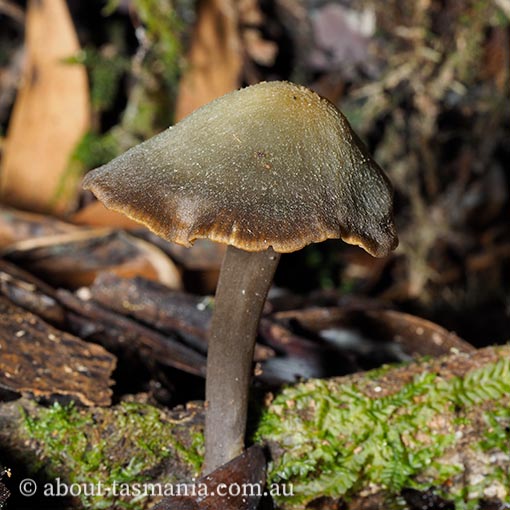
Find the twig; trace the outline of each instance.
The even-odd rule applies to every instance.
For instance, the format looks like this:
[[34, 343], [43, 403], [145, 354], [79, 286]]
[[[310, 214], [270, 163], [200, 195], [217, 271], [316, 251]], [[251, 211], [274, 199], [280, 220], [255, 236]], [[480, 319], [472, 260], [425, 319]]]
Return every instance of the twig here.
[[14, 4], [8, 0], [0, 0], [0, 13], [4, 14], [10, 17], [19, 23], [24, 25], [25, 21], [25, 14], [24, 10], [20, 7]]

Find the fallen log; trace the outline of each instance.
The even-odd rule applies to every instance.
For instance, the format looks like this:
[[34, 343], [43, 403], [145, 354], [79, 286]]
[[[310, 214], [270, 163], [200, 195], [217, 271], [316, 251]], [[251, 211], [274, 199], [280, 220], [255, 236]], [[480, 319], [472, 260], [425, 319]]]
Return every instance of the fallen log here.
[[[488, 508], [509, 503], [510, 433], [510, 345], [383, 368], [340, 378], [311, 380], [286, 388], [269, 403], [254, 428], [256, 440], [268, 445], [272, 457], [268, 478], [271, 485], [285, 487], [280, 494], [272, 492], [280, 509], [319, 508], [317, 500], [350, 509], [386, 508], [389, 500], [399, 501], [399, 508], [406, 508], [402, 498], [414, 494], [428, 494], [424, 501], [448, 501], [457, 508]], [[88, 481], [92, 475], [85, 451], [96, 451], [94, 478], [113, 482], [116, 476], [129, 471], [128, 483], [145, 480], [158, 483], [188, 480], [198, 474], [201, 464], [203, 413], [202, 406], [192, 404], [186, 409], [166, 411], [141, 403], [122, 403], [111, 408], [44, 407], [24, 399], [0, 405], [0, 445], [10, 453], [10, 458], [23, 456], [26, 468], [44, 465], [46, 479], [60, 476], [69, 481]], [[75, 508], [98, 508], [107, 503], [84, 495]], [[150, 500], [132, 501], [125, 497], [122, 504], [129, 508], [146, 508]], [[112, 507], [117, 508], [121, 500], [109, 500]]]
[[205, 376], [205, 356], [180, 343], [172, 337], [163, 335], [131, 319], [104, 308], [88, 300], [80, 299], [73, 294], [63, 289], [58, 289], [57, 294], [58, 298], [62, 305], [76, 315], [75, 325], [80, 317], [86, 318], [85, 326], [94, 325], [87, 336], [86, 330], [81, 332], [79, 336], [88, 337], [100, 342], [109, 350], [115, 352], [124, 349], [148, 351], [150, 357], [162, 364], [174, 367], [199, 376]]
[[140, 352], [140, 358], [149, 366], [156, 362], [177, 368], [196, 375], [205, 375], [205, 357], [199, 353], [174, 339], [172, 334], [163, 334], [136, 322], [128, 317], [105, 309], [89, 301], [80, 299], [68, 291], [55, 289], [17, 266], [0, 258], [0, 292], [16, 305], [35, 314], [60, 329], [64, 329], [83, 339], [101, 344], [107, 349], [120, 356], [124, 350], [131, 352]]

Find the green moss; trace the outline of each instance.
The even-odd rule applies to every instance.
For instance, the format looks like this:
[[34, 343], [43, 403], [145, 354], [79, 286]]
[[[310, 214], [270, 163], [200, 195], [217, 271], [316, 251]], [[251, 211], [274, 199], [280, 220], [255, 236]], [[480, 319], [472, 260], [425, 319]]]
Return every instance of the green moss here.
[[120, 151], [119, 144], [114, 135], [110, 132], [103, 135], [98, 135], [88, 132], [81, 140], [75, 149], [73, 156], [72, 161], [81, 164], [84, 169], [91, 169], [103, 165], [118, 155]]
[[[510, 410], [507, 405], [510, 391], [510, 359], [506, 358], [469, 372], [463, 378], [442, 376], [430, 367], [439, 366], [435, 361], [424, 365], [423, 372], [389, 392], [388, 381], [398, 381], [397, 373], [401, 368], [379, 370], [355, 377], [338, 380], [311, 380], [284, 390], [264, 413], [256, 435], [257, 439], [269, 443], [274, 459], [269, 472], [269, 482], [292, 484], [292, 495], [287, 489], [276, 502], [283, 508], [303, 508], [306, 502], [322, 496], [350, 498], [365, 489], [382, 491], [388, 498], [388, 508], [399, 508], [399, 494], [403, 488], [434, 491], [443, 498], [453, 500], [457, 509], [473, 510], [484, 497], [486, 488], [499, 490], [498, 497], [504, 501], [509, 498]], [[188, 480], [199, 473], [204, 448], [200, 420], [196, 421], [197, 412], [169, 415], [149, 405], [137, 403], [123, 403], [110, 409], [80, 409], [74, 406], [37, 407], [24, 413], [23, 434], [31, 443], [39, 458], [38, 468], [49, 478], [61, 477], [70, 483], [99, 483], [103, 484], [147, 482], [172, 483]], [[464, 462], [466, 456], [481, 459], [487, 475], [469, 482], [469, 470]], [[93, 497], [85, 494], [82, 498], [83, 506], [95, 509], [122, 503], [111, 497]], [[136, 499], [123, 499], [122, 504], [130, 508], [141, 507]], [[180, 480], [170, 480], [160, 473], [179, 473]], [[455, 455], [459, 449], [463, 459]]]
[[191, 443], [193, 448], [186, 450], [186, 460], [195, 468], [196, 472], [200, 472], [202, 467], [203, 460], [203, 456], [205, 451], [205, 438], [203, 432], [199, 432], [192, 434], [192, 439]]
[[[133, 0], [133, 6], [142, 24], [144, 31], [143, 36], [140, 40], [141, 45], [145, 46], [143, 51], [144, 65], [151, 67], [153, 72], [164, 77], [168, 85], [174, 86], [182, 65], [183, 55], [182, 40], [186, 25], [182, 18], [184, 12], [194, 9], [192, 0]], [[118, 0], [109, 0], [103, 12], [105, 16], [112, 14], [118, 6]]]
[[58, 185], [53, 198], [53, 204], [63, 197], [76, 195], [77, 184], [79, 181], [88, 170], [103, 165], [118, 155], [122, 150], [121, 144], [114, 133], [111, 131], [103, 135], [98, 135], [88, 131], [80, 140], [75, 148], [65, 171], [60, 178]]
[[[510, 456], [510, 408], [506, 407], [498, 407], [493, 409], [487, 410], [483, 413], [482, 418], [485, 425], [485, 433], [479, 442], [472, 446], [476, 456], [484, 455], [495, 458], [502, 455], [508, 459]], [[499, 486], [503, 488], [510, 488], [510, 470], [507, 462], [499, 466], [492, 462], [492, 467], [478, 483], [475, 487], [469, 487], [471, 493], [483, 494], [487, 488]]]
[[[52, 478], [65, 476], [67, 483], [93, 484], [108, 487], [125, 483], [154, 482], [154, 469], [172, 455], [178, 455], [180, 464], [188, 465], [191, 473], [198, 472], [201, 442], [193, 439], [190, 447], [179, 442], [176, 438], [172, 424], [162, 418], [161, 411], [152, 406], [138, 403], [122, 403], [112, 411], [98, 409], [93, 412], [79, 409], [73, 405], [65, 406], [57, 404], [42, 410], [34, 417], [26, 413], [24, 418], [25, 432], [31, 441], [36, 441], [40, 450], [40, 464], [36, 468], [43, 469], [46, 476]], [[80, 497], [85, 508], [104, 508], [116, 503], [128, 508], [140, 508], [140, 503], [136, 501], [136, 497], [119, 500], [119, 496], [106, 494], [96, 496], [85, 493]], [[158, 480], [162, 483], [174, 483], [182, 480]]]
[[[177, 8], [171, 0], [134, 0], [133, 5], [142, 23], [143, 29], [140, 33], [140, 44], [135, 55], [129, 58], [125, 44], [125, 35], [122, 26], [114, 21], [107, 24], [109, 43], [98, 49], [90, 47], [65, 60], [70, 64], [80, 64], [86, 67], [89, 76], [91, 104], [93, 113], [92, 130], [82, 138], [75, 149], [55, 194], [54, 201], [66, 195], [75, 196], [78, 181], [86, 171], [106, 163], [124, 151], [168, 127], [172, 120], [174, 99], [183, 58], [181, 40], [185, 26]], [[128, 93], [126, 106], [117, 124], [105, 134], [99, 134], [101, 114], [115, 109], [117, 99], [123, 96], [124, 92]], [[118, 0], [110, 0], [103, 10], [105, 15], [111, 14], [118, 6]], [[130, 86], [128, 91], [121, 91], [122, 80], [126, 75], [130, 76]], [[181, 1], [179, 5], [187, 2]]]
[[504, 449], [505, 453], [510, 454], [510, 408], [503, 408], [484, 413], [483, 418], [487, 426], [487, 431], [485, 436], [478, 445], [481, 450], [488, 451], [496, 449]]
[[[391, 371], [395, 369], [395, 364], [384, 364], [379, 367], [372, 369], [364, 374], [367, 381], [376, 381], [380, 380], [387, 375], [391, 373]], [[399, 366], [403, 366], [408, 362], [402, 362]], [[427, 359], [425, 356], [423, 359]]]
[[159, 61], [159, 65], [162, 66], [162, 73], [168, 84], [172, 84], [176, 81], [181, 63], [182, 49], [180, 38], [183, 29], [183, 25], [171, 0], [135, 0], [134, 5], [140, 17], [146, 28], [147, 37], [153, 50]]
[[[270, 468], [269, 481], [276, 483], [293, 483], [294, 498], [279, 501], [287, 507], [299, 506], [321, 495], [336, 497], [349, 497], [365, 487], [376, 486], [390, 494], [397, 495], [404, 487], [422, 490], [434, 488], [442, 495], [441, 487], [462, 470], [464, 466], [444, 460], [445, 452], [454, 448], [460, 438], [455, 433], [459, 417], [465, 423], [470, 420], [462, 414], [487, 402], [498, 401], [510, 392], [510, 360], [504, 359], [468, 373], [464, 378], [455, 377], [444, 379], [433, 373], [422, 373], [393, 394], [375, 398], [367, 396], [362, 385], [350, 384], [342, 385], [335, 381], [320, 380], [307, 382], [284, 390], [264, 414], [257, 435], [258, 439], [268, 441], [282, 451]], [[501, 440], [508, 447], [507, 422], [510, 418], [510, 413], [499, 409], [496, 414], [489, 413], [486, 417], [488, 434], [480, 445], [472, 445], [476, 449], [501, 449]], [[487, 481], [478, 486], [468, 487], [457, 494], [449, 487], [444, 490], [444, 496], [454, 499], [457, 508], [469, 508], [483, 497], [483, 489], [489, 485]], [[503, 483], [508, 483], [508, 473], [496, 471], [491, 475]]]
[[[79, 63], [86, 67], [90, 80], [90, 88], [91, 106], [96, 113], [103, 112], [112, 108], [116, 97], [119, 91], [119, 86], [122, 76], [129, 70], [130, 64], [128, 58], [121, 53], [118, 52], [117, 47], [112, 45], [103, 53], [92, 47], [87, 48], [83, 50], [69, 61], [72, 63]], [[117, 37], [117, 41], [123, 40]]]

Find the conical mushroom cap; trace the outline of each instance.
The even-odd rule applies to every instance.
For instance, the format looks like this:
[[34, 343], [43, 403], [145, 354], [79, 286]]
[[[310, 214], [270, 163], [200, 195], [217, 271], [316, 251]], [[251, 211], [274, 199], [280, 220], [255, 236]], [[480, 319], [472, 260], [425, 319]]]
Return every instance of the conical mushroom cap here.
[[329, 102], [307, 88], [286, 82], [269, 82], [254, 85], [226, 95], [202, 107], [174, 126], [130, 150], [107, 164], [89, 173], [85, 178], [84, 187], [91, 190], [107, 207], [124, 213], [147, 226], [164, 239], [188, 246], [197, 238], [207, 238], [249, 251], [260, 251], [272, 246], [276, 252], [295, 252], [308, 244], [331, 238], [341, 238], [348, 243], [360, 245], [372, 255], [384, 256], [398, 244], [392, 217], [392, 190], [388, 180], [350, 127], [344, 116]]

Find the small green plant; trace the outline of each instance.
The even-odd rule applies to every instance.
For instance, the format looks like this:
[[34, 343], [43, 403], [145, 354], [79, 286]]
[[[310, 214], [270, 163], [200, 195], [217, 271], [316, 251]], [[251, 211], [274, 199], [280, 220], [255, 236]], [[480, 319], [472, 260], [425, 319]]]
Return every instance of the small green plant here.
[[[55, 404], [50, 408], [40, 409], [36, 417], [24, 412], [25, 433], [30, 440], [36, 441], [41, 452], [38, 465], [34, 466], [35, 470], [44, 469], [45, 476], [52, 478], [63, 477], [68, 484], [82, 484], [89, 486], [110, 488], [124, 484], [137, 484], [154, 481], [151, 470], [172, 455], [178, 455], [184, 465], [188, 465], [191, 473], [198, 473], [200, 466], [202, 442], [198, 436], [193, 438], [190, 445], [181, 444], [176, 438], [172, 424], [162, 418], [161, 411], [152, 406], [133, 402], [125, 402], [111, 410], [96, 409], [93, 413], [70, 404], [66, 406]], [[141, 508], [136, 496], [104, 493], [99, 495], [89, 490], [79, 495], [85, 508], [109, 508], [115, 503], [127, 508]], [[159, 480], [163, 483], [174, 483], [182, 480]]]
[[[510, 360], [503, 359], [468, 373], [465, 378], [455, 377], [446, 380], [431, 372], [419, 375], [395, 393], [377, 398], [367, 396], [362, 387], [354, 384], [343, 385], [327, 380], [310, 381], [285, 390], [276, 399], [263, 417], [256, 438], [282, 445], [283, 451], [271, 467], [269, 478], [273, 482], [292, 483], [294, 487], [294, 500], [285, 500], [285, 507], [300, 506], [317, 496], [346, 497], [359, 491], [361, 487], [376, 486], [396, 497], [403, 488], [426, 490], [434, 487], [441, 496], [441, 487], [463, 470], [462, 464], [444, 461], [445, 452], [456, 446], [458, 439], [452, 424], [469, 423], [469, 419], [464, 411], [491, 401], [497, 402], [510, 392]], [[494, 413], [486, 412], [487, 435], [481, 443], [472, 447], [478, 451], [495, 449], [509, 454], [510, 436], [508, 429], [510, 412], [499, 409]], [[496, 481], [509, 488], [509, 473], [495, 469], [490, 478], [457, 493], [445, 488], [443, 496], [454, 499], [457, 508], [476, 508], [485, 488]]]
[[[510, 456], [510, 360], [503, 347], [501, 359], [469, 372], [463, 377], [443, 377], [425, 363], [423, 371], [391, 392], [380, 381], [395, 377], [399, 368], [386, 367], [370, 372], [355, 380], [312, 380], [284, 389], [264, 413], [256, 433], [257, 440], [269, 443], [275, 459], [269, 470], [269, 483], [293, 484], [293, 496], [287, 490], [276, 502], [284, 509], [301, 509], [308, 501], [324, 496], [347, 499], [366, 489], [379, 490], [386, 495], [389, 507], [398, 509], [401, 489], [434, 490], [438, 495], [453, 502], [457, 510], [475, 510], [489, 490], [504, 502], [509, 500], [510, 475], [507, 467]], [[146, 404], [126, 402], [112, 408], [84, 409], [56, 404], [49, 408], [38, 406], [23, 413], [22, 440], [24, 445], [32, 443], [38, 459], [31, 467], [32, 472], [40, 471], [46, 478], [60, 477], [68, 483], [179, 483], [197, 475], [201, 467], [204, 449], [204, 439], [200, 422], [193, 422], [184, 414], [182, 420], [174, 421], [159, 409]], [[93, 509], [122, 505], [128, 508], [142, 508], [139, 498], [96, 497], [84, 494], [81, 500], [85, 507]], [[467, 452], [467, 456], [483, 460], [485, 476], [470, 479], [462, 456], [453, 454], [458, 451]], [[157, 478], [163, 463], [176, 461], [180, 469], [170, 471], [181, 479]], [[466, 437], [480, 438], [466, 444]], [[477, 430], [474, 436], [469, 435], [470, 429]]]

